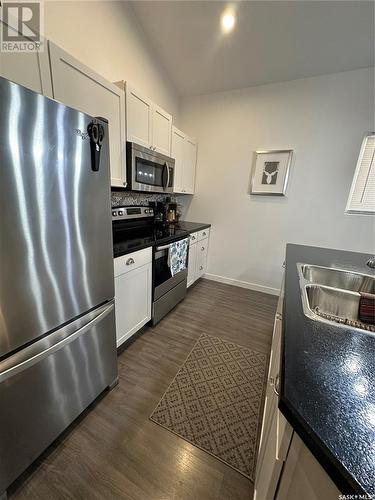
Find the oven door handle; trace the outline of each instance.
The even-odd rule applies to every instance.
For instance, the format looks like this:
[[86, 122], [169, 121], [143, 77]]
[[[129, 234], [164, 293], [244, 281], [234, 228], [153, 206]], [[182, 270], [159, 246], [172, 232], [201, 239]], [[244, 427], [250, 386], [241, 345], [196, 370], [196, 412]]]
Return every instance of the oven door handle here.
[[[159, 251], [164, 250], [170, 248], [170, 247], [174, 242], [173, 243], [157, 247], [156, 246], [156, 251]], [[180, 241], [184, 241], [185, 239], [187, 240], [188, 238], [184, 238], [180, 240], [178, 240], [175, 242]]]
[[169, 245], [165, 245], [158, 247], [156, 247], [156, 251], [159, 251], [164, 250], [170, 248], [171, 244], [167, 244]]

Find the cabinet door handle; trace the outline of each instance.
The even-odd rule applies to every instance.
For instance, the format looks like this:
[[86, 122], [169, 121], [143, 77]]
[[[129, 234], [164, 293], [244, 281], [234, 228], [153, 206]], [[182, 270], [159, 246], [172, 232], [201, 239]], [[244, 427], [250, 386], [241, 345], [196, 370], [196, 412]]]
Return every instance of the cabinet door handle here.
[[201, 267], [198, 269], [203, 270], [203, 266], [199, 266]]
[[282, 314], [280, 313], [276, 313], [276, 319], [278, 320], [282, 320]]
[[127, 187], [127, 182], [123, 182], [124, 187]]
[[205, 247], [202, 246], [201, 249], [203, 252], [205, 249]]
[[203, 236], [206, 236], [206, 232], [203, 232]]
[[197, 238], [195, 236], [191, 236], [191, 239], [194, 240]]
[[130, 265], [135, 263], [135, 260], [132, 258], [130, 258], [126, 261], [126, 265]]
[[277, 374], [273, 385], [273, 390], [275, 394], [276, 394], [278, 398], [279, 396], [279, 374]]

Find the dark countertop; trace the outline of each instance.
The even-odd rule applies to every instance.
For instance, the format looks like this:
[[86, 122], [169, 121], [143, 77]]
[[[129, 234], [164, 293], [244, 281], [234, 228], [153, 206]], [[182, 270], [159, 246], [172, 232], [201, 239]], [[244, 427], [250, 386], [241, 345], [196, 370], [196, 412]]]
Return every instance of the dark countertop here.
[[375, 335], [358, 331], [346, 326], [335, 326], [312, 320], [304, 315], [296, 263], [305, 263], [358, 271], [371, 274], [365, 264], [370, 255], [358, 253], [287, 244], [283, 328], [283, 351], [279, 407], [287, 419], [336, 484], [340, 491], [345, 494], [353, 493], [375, 495]]
[[201, 223], [184, 221], [180, 221], [177, 225], [180, 229], [185, 230], [191, 233], [205, 229], [211, 227], [211, 224], [205, 223]]
[[150, 247], [157, 245], [155, 244], [162, 245], [168, 243], [169, 236], [176, 236], [180, 238], [186, 237], [188, 233], [192, 233], [209, 227], [212, 225], [205, 223], [200, 223], [181, 221], [177, 224], [171, 224], [168, 228], [165, 235], [155, 233], [149, 234], [141, 229], [138, 234], [130, 236], [128, 233], [118, 234], [114, 235], [113, 244], [114, 258], [116, 258], [140, 250]]

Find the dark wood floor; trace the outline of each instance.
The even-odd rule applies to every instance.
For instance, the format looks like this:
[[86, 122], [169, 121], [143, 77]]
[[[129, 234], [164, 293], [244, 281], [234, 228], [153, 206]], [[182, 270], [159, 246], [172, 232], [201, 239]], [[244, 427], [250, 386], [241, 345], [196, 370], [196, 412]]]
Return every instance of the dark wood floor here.
[[148, 328], [118, 356], [120, 384], [89, 408], [8, 491], [11, 499], [111, 499], [116, 498], [136, 500], [250, 500], [253, 486], [250, 481], [218, 460], [150, 421], [150, 415], [194, 344], [202, 332], [228, 339], [268, 354], [270, 349], [273, 318], [276, 306], [276, 297], [201, 279], [189, 292], [186, 299], [155, 328]]

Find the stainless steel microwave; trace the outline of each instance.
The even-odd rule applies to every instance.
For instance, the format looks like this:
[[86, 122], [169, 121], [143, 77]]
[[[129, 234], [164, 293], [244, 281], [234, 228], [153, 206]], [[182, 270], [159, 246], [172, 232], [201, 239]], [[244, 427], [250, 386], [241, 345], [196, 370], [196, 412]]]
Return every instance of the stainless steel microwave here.
[[132, 142], [127, 142], [127, 189], [134, 191], [150, 192], [157, 193], [173, 193], [175, 160], [171, 158]]

